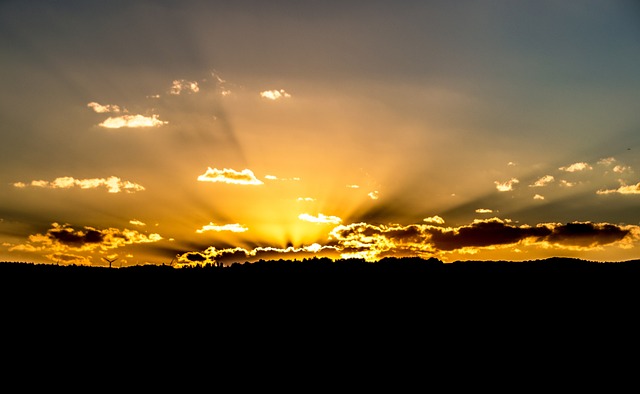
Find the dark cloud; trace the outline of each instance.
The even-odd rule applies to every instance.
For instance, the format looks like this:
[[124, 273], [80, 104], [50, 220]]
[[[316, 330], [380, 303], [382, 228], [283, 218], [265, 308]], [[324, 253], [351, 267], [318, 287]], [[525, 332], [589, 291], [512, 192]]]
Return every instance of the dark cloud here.
[[559, 248], [594, 248], [605, 245], [625, 242], [625, 238], [631, 242], [638, 237], [639, 226], [623, 226], [605, 223], [573, 222], [564, 224], [552, 223], [542, 223], [534, 226], [514, 224], [508, 221], [497, 218], [478, 220], [468, 225], [457, 227], [441, 227], [429, 225], [387, 226], [377, 226], [361, 223], [338, 227], [332, 232], [338, 250], [344, 253], [360, 253], [365, 252], [371, 257], [379, 258], [386, 255], [397, 255], [410, 253], [422, 255], [456, 251], [466, 248], [489, 248], [497, 246], [515, 245], [524, 242], [533, 246], [537, 245], [544, 246], [549, 244]]
[[55, 227], [47, 231], [47, 236], [54, 241], [73, 247], [80, 247], [86, 244], [95, 244], [103, 242], [105, 238], [104, 234], [94, 229], [88, 228], [84, 231], [77, 231], [72, 228], [66, 227]]
[[192, 262], [202, 262], [207, 260], [207, 257], [206, 257], [199, 253], [195, 252], [191, 252], [184, 255], [184, 258]]
[[449, 251], [466, 247], [486, 247], [494, 245], [502, 245], [513, 244], [530, 237], [542, 237], [551, 233], [550, 229], [544, 226], [532, 227], [517, 227], [508, 223], [497, 221], [479, 221], [468, 226], [464, 226], [453, 231], [449, 229], [443, 229], [432, 227], [428, 231], [431, 235], [429, 240], [435, 245], [437, 249]]
[[583, 222], [576, 222], [558, 226], [553, 229], [552, 233], [546, 236], [545, 240], [554, 243], [587, 247], [592, 247], [601, 245], [605, 245], [620, 241], [631, 233], [630, 229], [611, 224], [606, 224]]
[[606, 223], [574, 222], [563, 224], [539, 224], [534, 227], [530, 226], [517, 226], [510, 223], [497, 220], [479, 221], [467, 226], [460, 227], [454, 230], [431, 227], [428, 231], [431, 235], [429, 240], [437, 249], [449, 251], [465, 247], [488, 247], [496, 245], [506, 245], [518, 243], [526, 239], [531, 239], [536, 243], [546, 242], [564, 246], [594, 247], [610, 244], [621, 241], [632, 233], [631, 228]]

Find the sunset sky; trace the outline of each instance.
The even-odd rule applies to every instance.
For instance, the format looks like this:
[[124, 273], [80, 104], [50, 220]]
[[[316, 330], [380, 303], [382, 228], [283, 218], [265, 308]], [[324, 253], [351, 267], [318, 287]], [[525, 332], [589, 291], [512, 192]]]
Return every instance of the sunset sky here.
[[245, 262], [261, 259], [362, 258], [372, 262], [387, 256], [435, 257], [445, 262], [460, 260], [530, 260], [562, 255], [600, 261], [640, 259], [640, 2], [634, 0], [274, 1], [65, 1], [7, 0], [0, 2], [0, 128], [0, 261], [95, 265], [188, 264]]

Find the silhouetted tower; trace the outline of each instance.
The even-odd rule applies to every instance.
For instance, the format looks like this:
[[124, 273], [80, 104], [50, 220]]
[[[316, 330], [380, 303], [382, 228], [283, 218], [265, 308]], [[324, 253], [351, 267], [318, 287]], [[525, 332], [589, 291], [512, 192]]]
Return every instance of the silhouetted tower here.
[[112, 263], [116, 261], [117, 259], [117, 257], [113, 259], [110, 259], [103, 257], [102, 258], [109, 263], [109, 268], [113, 267], [112, 266]]

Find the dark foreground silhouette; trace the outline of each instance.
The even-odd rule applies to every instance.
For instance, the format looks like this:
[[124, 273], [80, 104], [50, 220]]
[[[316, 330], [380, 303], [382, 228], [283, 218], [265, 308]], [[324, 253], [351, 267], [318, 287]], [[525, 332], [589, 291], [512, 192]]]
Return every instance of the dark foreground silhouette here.
[[640, 272], [640, 259], [620, 262], [598, 262], [573, 258], [556, 257], [538, 260], [518, 261], [457, 261], [450, 263], [445, 263], [435, 258], [426, 259], [418, 258], [394, 258], [390, 257], [374, 262], [367, 262], [361, 259], [351, 259], [333, 260], [326, 258], [314, 258], [299, 260], [261, 260], [254, 262], [235, 263], [225, 266], [217, 266], [210, 264], [200, 264], [188, 267], [176, 268], [172, 266], [148, 264], [122, 267], [40, 264], [21, 262], [0, 262], [0, 275], [42, 274], [53, 275], [85, 275], [93, 277], [100, 276], [113, 277], [144, 276], [228, 278], [258, 274], [266, 277], [272, 275], [303, 275], [307, 274], [340, 276], [363, 275], [481, 275], [499, 276], [505, 274], [512, 275], [536, 275], [593, 274], [602, 275]]
[[374, 263], [351, 259], [335, 261], [321, 257], [299, 261], [274, 260], [232, 264], [226, 267], [203, 265], [187, 268], [176, 268], [166, 265], [141, 265], [118, 268], [9, 262], [0, 263], [0, 301], [5, 322], [28, 321], [47, 326], [63, 321], [90, 319], [108, 325], [115, 321], [127, 323], [152, 321], [161, 324], [215, 324], [216, 331], [230, 326], [265, 327], [287, 321], [294, 330], [330, 323], [332, 329], [350, 324], [410, 326], [427, 324], [454, 329], [478, 329], [488, 324], [493, 327], [500, 321], [500, 330], [516, 330], [543, 322], [555, 327], [566, 322], [625, 324], [627, 318], [633, 317], [640, 297], [640, 260], [604, 263], [565, 258], [515, 262], [507, 261], [463, 261], [444, 263], [436, 259], [387, 258]]
[[542, 260], [520, 261], [460, 261], [445, 263], [437, 259], [405, 258], [386, 258], [376, 262], [368, 262], [358, 259], [333, 260], [326, 258], [315, 258], [300, 260], [262, 260], [255, 262], [235, 263], [224, 267], [205, 264], [189, 267], [177, 268], [166, 265], [140, 265], [117, 268], [96, 266], [37, 264], [18, 262], [0, 262], [0, 284], [10, 287], [17, 284], [59, 289], [96, 286], [117, 287], [121, 292], [128, 288], [157, 290], [164, 286], [167, 293], [171, 290], [189, 292], [199, 289], [205, 291], [230, 291], [237, 294], [240, 290], [260, 289], [271, 292], [289, 288], [304, 292], [313, 289], [329, 293], [343, 289], [360, 289], [382, 292], [393, 289], [402, 293], [410, 290], [450, 292], [454, 290], [467, 291], [471, 289], [487, 292], [497, 289], [518, 292], [525, 288], [540, 293], [558, 288], [583, 288], [591, 286], [593, 290], [613, 285], [640, 285], [640, 260], [607, 263], [557, 257]]

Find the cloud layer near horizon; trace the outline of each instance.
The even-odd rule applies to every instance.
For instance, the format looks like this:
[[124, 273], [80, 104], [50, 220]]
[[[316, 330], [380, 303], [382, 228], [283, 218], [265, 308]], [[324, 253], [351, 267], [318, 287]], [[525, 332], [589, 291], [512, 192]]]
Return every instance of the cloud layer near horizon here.
[[[443, 221], [427, 218], [438, 225], [424, 224], [400, 225], [374, 225], [363, 223], [336, 226], [330, 233], [330, 242], [326, 245], [326, 249], [332, 257], [349, 258], [358, 258], [372, 262], [387, 257], [399, 256], [446, 259], [447, 254], [454, 252], [473, 255], [484, 249], [516, 248], [530, 248], [553, 249], [560, 251], [579, 250], [586, 251], [611, 246], [622, 248], [633, 248], [640, 239], [640, 226], [630, 225], [622, 226], [605, 223], [577, 222], [565, 223], [542, 223], [534, 226], [513, 224], [509, 221], [497, 218], [479, 219], [468, 225], [457, 227], [442, 227]], [[306, 248], [269, 249], [259, 248], [251, 250], [241, 248], [221, 249], [211, 247], [202, 252], [191, 252], [181, 255], [179, 261], [183, 264], [192, 264], [255, 261], [256, 256], [295, 253], [309, 252]], [[315, 247], [318, 253], [323, 249]]]

